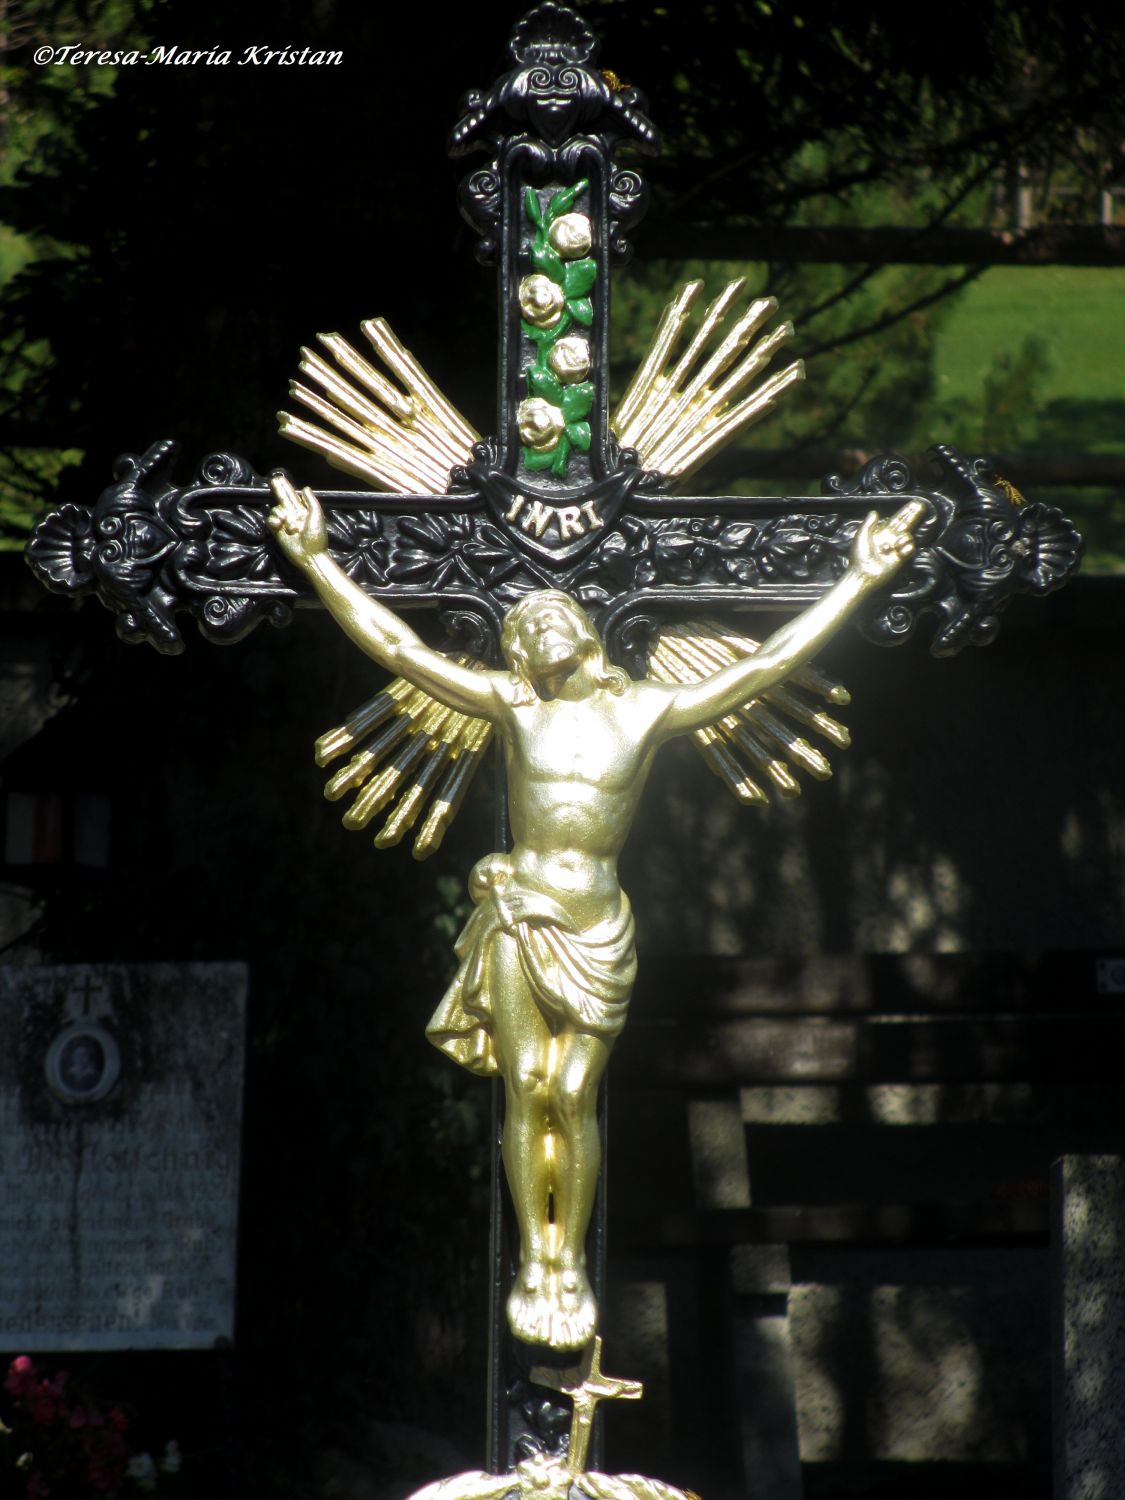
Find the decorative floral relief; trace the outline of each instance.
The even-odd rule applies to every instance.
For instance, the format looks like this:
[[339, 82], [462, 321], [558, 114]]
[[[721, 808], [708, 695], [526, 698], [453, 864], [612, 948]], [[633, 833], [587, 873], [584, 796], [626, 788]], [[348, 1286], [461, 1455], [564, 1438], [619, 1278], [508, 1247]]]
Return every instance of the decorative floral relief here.
[[587, 418], [594, 402], [594, 386], [588, 377], [591, 361], [588, 341], [569, 330], [590, 327], [594, 316], [591, 294], [597, 278], [597, 263], [591, 255], [592, 229], [588, 216], [571, 210], [590, 185], [585, 178], [551, 196], [544, 208], [537, 190], [527, 186], [524, 195], [525, 211], [534, 228], [529, 253], [535, 272], [523, 278], [519, 288], [523, 333], [535, 346], [535, 359], [526, 373], [528, 395], [516, 411], [524, 466], [529, 472], [548, 469], [558, 477], [566, 477], [571, 451], [588, 452], [592, 436]]
[[511, 545], [498, 528], [475, 517], [400, 516], [397, 520], [397, 536], [386, 578], [393, 583], [422, 583], [434, 590], [461, 586], [492, 588], [520, 566], [521, 559], [514, 555]]
[[[1016, 593], [1046, 594], [1074, 575], [1081, 555], [1082, 540], [1069, 520], [1053, 507], [1024, 503], [985, 459], [967, 460], [951, 446], [933, 450], [942, 475], [938, 485], [920, 480], [893, 454], [874, 460], [852, 481], [831, 476], [824, 488], [840, 502], [827, 512], [765, 514], [758, 500], [754, 519], [719, 513], [700, 516], [621, 514], [593, 538], [593, 550], [570, 563], [534, 558], [471, 501], [458, 513], [395, 513], [377, 509], [358, 491], [354, 503], [327, 504], [331, 551], [361, 587], [415, 604], [478, 600], [483, 617], [494, 621], [529, 589], [562, 586], [596, 610], [610, 608], [618, 621], [628, 615], [632, 594], [649, 610], [663, 588], [729, 592], [731, 604], [767, 587], [778, 603], [803, 601], [810, 585], [828, 585], [844, 570], [852, 538], [871, 502], [911, 493], [926, 498], [929, 513], [916, 530], [917, 552], [861, 626], [873, 640], [889, 643], [906, 638], [928, 612], [940, 622], [931, 649], [941, 655], [993, 638], [1001, 610]], [[126, 455], [115, 464], [113, 482], [91, 507], [69, 504], [43, 518], [27, 548], [28, 561], [46, 587], [80, 596], [94, 591], [118, 616], [118, 631], [126, 641], [146, 640], [167, 653], [184, 649], [176, 614], [189, 612], [210, 640], [235, 640], [263, 620], [284, 624], [305, 586], [278, 561], [265, 519], [270, 503], [267, 486], [243, 461], [230, 455], [211, 455], [182, 490], [167, 477], [175, 445], [157, 443], [142, 456]], [[639, 491], [634, 502], [643, 513], [646, 497]]]

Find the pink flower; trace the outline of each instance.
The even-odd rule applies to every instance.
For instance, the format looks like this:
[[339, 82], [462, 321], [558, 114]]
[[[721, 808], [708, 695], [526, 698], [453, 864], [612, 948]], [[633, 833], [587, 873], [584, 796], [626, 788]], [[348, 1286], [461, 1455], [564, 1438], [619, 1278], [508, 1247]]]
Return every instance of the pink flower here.
[[116, 1432], [121, 1433], [125, 1432], [128, 1427], [128, 1421], [124, 1413], [119, 1408], [115, 1407], [108, 1412], [108, 1420], [110, 1425]]
[[40, 1474], [36, 1473], [29, 1477], [26, 1490], [26, 1500], [42, 1500], [50, 1494], [50, 1488]]
[[27, 1355], [21, 1355], [12, 1360], [3, 1388], [10, 1394], [17, 1397], [26, 1396], [34, 1389], [35, 1370], [32, 1360]]

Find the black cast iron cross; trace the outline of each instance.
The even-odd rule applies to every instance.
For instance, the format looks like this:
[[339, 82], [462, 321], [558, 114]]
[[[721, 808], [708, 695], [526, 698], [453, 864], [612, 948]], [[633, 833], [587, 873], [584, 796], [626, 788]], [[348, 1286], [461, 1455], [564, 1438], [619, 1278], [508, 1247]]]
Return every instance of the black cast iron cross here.
[[[622, 147], [652, 154], [659, 144], [640, 93], [596, 68], [597, 40], [575, 12], [547, 2], [521, 20], [509, 44], [514, 67], [486, 93], [471, 93], [451, 139], [455, 156], [483, 149], [488, 159], [461, 184], [461, 211], [482, 236], [478, 257], [498, 270], [500, 334], [498, 434], [476, 444], [453, 413], [445, 430], [465, 437], [462, 462], [442, 463], [441, 434], [427, 461], [447, 483], [427, 493], [320, 490], [334, 556], [362, 588], [402, 609], [436, 609], [451, 643], [495, 664], [503, 614], [524, 593], [545, 588], [565, 589], [585, 604], [615, 661], [640, 675], [661, 622], [689, 612], [802, 608], [843, 573], [852, 537], [868, 509], [889, 513], [913, 497], [925, 504], [914, 558], [859, 625], [870, 639], [888, 644], [906, 639], [924, 613], [938, 616], [932, 651], [944, 655], [993, 638], [1001, 609], [1018, 593], [1045, 594], [1072, 576], [1081, 554], [1081, 538], [1058, 510], [1024, 502], [983, 457], [967, 460], [949, 445], [934, 449], [939, 478], [921, 481], [893, 454], [876, 458], [855, 479], [826, 478], [819, 496], [768, 498], [677, 495], [667, 474], [616, 439], [608, 412], [609, 277], [630, 252], [625, 234], [642, 215], [647, 189], [637, 168], [617, 162]], [[171, 653], [184, 649], [177, 616], [188, 613], [209, 641], [236, 641], [264, 619], [284, 625], [295, 607], [315, 602], [301, 579], [280, 561], [265, 519], [273, 499], [265, 481], [239, 456], [212, 454], [182, 486], [171, 475], [177, 445], [167, 440], [117, 460], [113, 483], [88, 507], [69, 504], [43, 518], [27, 549], [29, 563], [46, 587], [76, 595], [95, 593], [116, 615], [120, 637]], [[299, 387], [299, 399], [334, 425], [336, 438], [300, 419], [283, 419], [290, 434], [338, 461], [382, 420], [360, 388], [379, 394], [381, 378], [340, 339], [329, 351], [360, 384], [348, 387], [319, 356], [305, 355], [323, 394]], [[517, 1447], [546, 1443], [560, 1416], [524, 1385], [507, 1401], [514, 1373], [495, 1361], [491, 1466], [509, 1468]], [[364, 329], [393, 365], [402, 355], [382, 323]], [[392, 389], [383, 400], [411, 425], [409, 400]], [[372, 476], [394, 484], [395, 469], [371, 461]]]
[[[366, 590], [403, 608], [437, 608], [450, 633], [483, 658], [495, 660], [497, 629], [506, 609], [529, 589], [563, 587], [585, 603], [618, 662], [642, 670], [651, 633], [659, 619], [686, 609], [793, 609], [818, 596], [844, 569], [851, 537], [866, 510], [890, 511], [915, 495], [927, 504], [915, 558], [860, 626], [873, 641], [905, 640], [923, 613], [938, 615], [933, 652], [944, 655], [994, 636], [998, 613], [1016, 593], [1044, 594], [1073, 575], [1082, 547], [1074, 528], [1055, 508], [1023, 503], [984, 458], [965, 459], [951, 446], [934, 449], [940, 478], [923, 481], [893, 454], [873, 459], [855, 479], [826, 478], [822, 495], [778, 498], [684, 496], [613, 438], [607, 403], [610, 269], [630, 256], [625, 235], [645, 208], [646, 188], [639, 170], [616, 160], [621, 146], [652, 154], [659, 144], [640, 93], [596, 69], [597, 40], [576, 13], [547, 2], [520, 21], [509, 44], [515, 66], [486, 93], [470, 92], [450, 144], [455, 156], [482, 149], [490, 159], [461, 184], [461, 211], [482, 236], [477, 257], [499, 269], [499, 430], [453, 470], [442, 494], [322, 489], [334, 555]], [[95, 593], [116, 615], [120, 637], [174, 654], [183, 648], [177, 614], [190, 614], [210, 641], [235, 641], [264, 619], [283, 625], [295, 607], [313, 602], [306, 586], [278, 560], [265, 520], [271, 494], [247, 461], [227, 453], [207, 456], [186, 485], [171, 478], [177, 444], [167, 440], [116, 460], [113, 483], [89, 506], [66, 505], [41, 521], [27, 549], [28, 562], [46, 587], [76, 595]], [[535, 275], [565, 292], [562, 321], [589, 343], [589, 378], [569, 387], [560, 441], [544, 451], [521, 440], [518, 411], [536, 389], [544, 335], [523, 313], [520, 288]], [[544, 217], [579, 205], [592, 228], [589, 254], [563, 262], [544, 233]]]

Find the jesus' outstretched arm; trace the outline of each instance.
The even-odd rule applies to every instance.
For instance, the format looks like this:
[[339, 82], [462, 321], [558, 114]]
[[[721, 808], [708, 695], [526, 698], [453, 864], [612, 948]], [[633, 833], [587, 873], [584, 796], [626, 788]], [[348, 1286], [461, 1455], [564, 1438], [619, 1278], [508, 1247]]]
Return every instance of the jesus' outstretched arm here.
[[276, 503], [268, 517], [285, 557], [306, 574], [324, 605], [354, 642], [390, 672], [401, 676], [442, 703], [468, 714], [494, 721], [512, 692], [508, 673], [470, 671], [431, 648], [395, 613], [364, 593], [330, 556], [324, 514], [312, 490], [297, 491], [285, 475], [275, 472], [270, 481]]
[[823, 597], [771, 636], [758, 652], [698, 682], [674, 689], [673, 704], [661, 720], [662, 738], [706, 726], [726, 714], [732, 713], [756, 696], [782, 681], [817, 652], [870, 592], [888, 581], [915, 549], [912, 532], [926, 510], [921, 501], [905, 504], [890, 520], [880, 523], [875, 512], [870, 513], [856, 535], [848, 570]]

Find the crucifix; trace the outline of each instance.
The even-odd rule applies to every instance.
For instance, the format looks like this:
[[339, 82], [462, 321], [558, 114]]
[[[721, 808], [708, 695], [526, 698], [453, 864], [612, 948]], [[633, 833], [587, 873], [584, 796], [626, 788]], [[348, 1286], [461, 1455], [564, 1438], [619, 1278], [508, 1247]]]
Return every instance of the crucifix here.
[[[830, 775], [826, 747], [844, 748], [848, 733], [831, 713], [848, 695], [813, 664], [817, 649], [850, 618], [872, 641], [895, 644], [933, 613], [938, 655], [990, 640], [1011, 596], [1048, 593], [1076, 571], [1082, 542], [1059, 511], [1028, 502], [983, 459], [937, 447], [937, 477], [919, 478], [894, 454], [872, 460], [854, 480], [830, 475], [818, 497], [693, 496], [681, 490], [713, 451], [768, 413], [805, 375], [799, 360], [768, 373], [794, 332], [768, 296], [747, 301], [741, 278], [708, 296], [692, 281], [671, 300], [621, 401], [610, 411], [609, 278], [646, 203], [645, 180], [627, 153], [652, 154], [659, 144], [640, 92], [597, 64], [598, 42], [577, 13], [548, 0], [519, 21], [508, 44], [513, 66], [490, 90], [470, 92], [450, 140], [453, 154], [485, 153], [461, 185], [461, 211], [481, 236], [478, 259], [496, 267], [499, 305], [499, 393], [496, 434], [481, 439], [379, 316], [362, 324], [366, 350], [334, 332], [303, 352], [282, 432], [364, 483], [364, 489], [298, 488], [283, 471], [264, 480], [240, 457], [212, 454], [183, 486], [173, 480], [174, 442], [118, 459], [113, 482], [90, 507], [69, 505], [43, 518], [27, 550], [30, 564], [48, 588], [101, 597], [124, 639], [181, 651], [178, 615], [191, 614], [208, 640], [235, 641], [263, 620], [285, 625], [297, 606], [321, 603], [361, 648], [392, 673], [391, 682], [317, 742], [333, 799], [354, 795], [343, 823], [362, 830], [384, 815], [374, 843], [382, 849], [412, 835], [415, 858], [435, 851], [493, 739], [503, 759], [507, 790], [497, 795], [497, 848], [478, 862], [469, 881], [474, 910], [456, 946], [457, 971], [427, 1030], [431, 1040], [459, 1064], [501, 1083], [504, 1103], [496, 1183], [490, 1473], [441, 1494], [637, 1493], [584, 1468], [597, 1400], [614, 1393], [600, 1373], [597, 1200], [601, 1157], [597, 1096], [612, 1046], [625, 1021], [636, 966], [632, 914], [615, 872], [654, 754], [668, 737], [689, 736], [712, 772], [744, 806], [799, 793], [798, 773]], [[575, 1417], [568, 1457], [513, 1393], [526, 1380], [572, 1397]], [[436, 650], [402, 618], [420, 608], [436, 612], [445, 640]], [[750, 615], [769, 609], [793, 617], [763, 642], [746, 631]], [[535, 1381], [534, 1359], [578, 1373]]]
[[550, 1366], [532, 1369], [531, 1378], [537, 1385], [565, 1393], [573, 1403], [565, 1456], [539, 1450], [516, 1462], [512, 1472], [471, 1471], [425, 1486], [411, 1500], [500, 1500], [511, 1493], [521, 1500], [568, 1500], [575, 1495], [585, 1500], [699, 1500], [693, 1493], [640, 1475], [607, 1475], [586, 1467], [595, 1414], [600, 1401], [618, 1399], [639, 1400], [644, 1392], [640, 1382], [606, 1376], [601, 1369], [602, 1339], [596, 1335], [589, 1343], [578, 1366], [570, 1375]]
[[601, 1369], [602, 1338], [596, 1335], [588, 1345], [576, 1380], [570, 1380], [555, 1369], [534, 1369], [532, 1374], [537, 1383], [560, 1390], [572, 1399], [573, 1421], [566, 1459], [567, 1467], [572, 1474], [579, 1475], [585, 1470], [596, 1409], [601, 1400], [616, 1399], [639, 1400], [644, 1393], [640, 1382], [606, 1376]]

